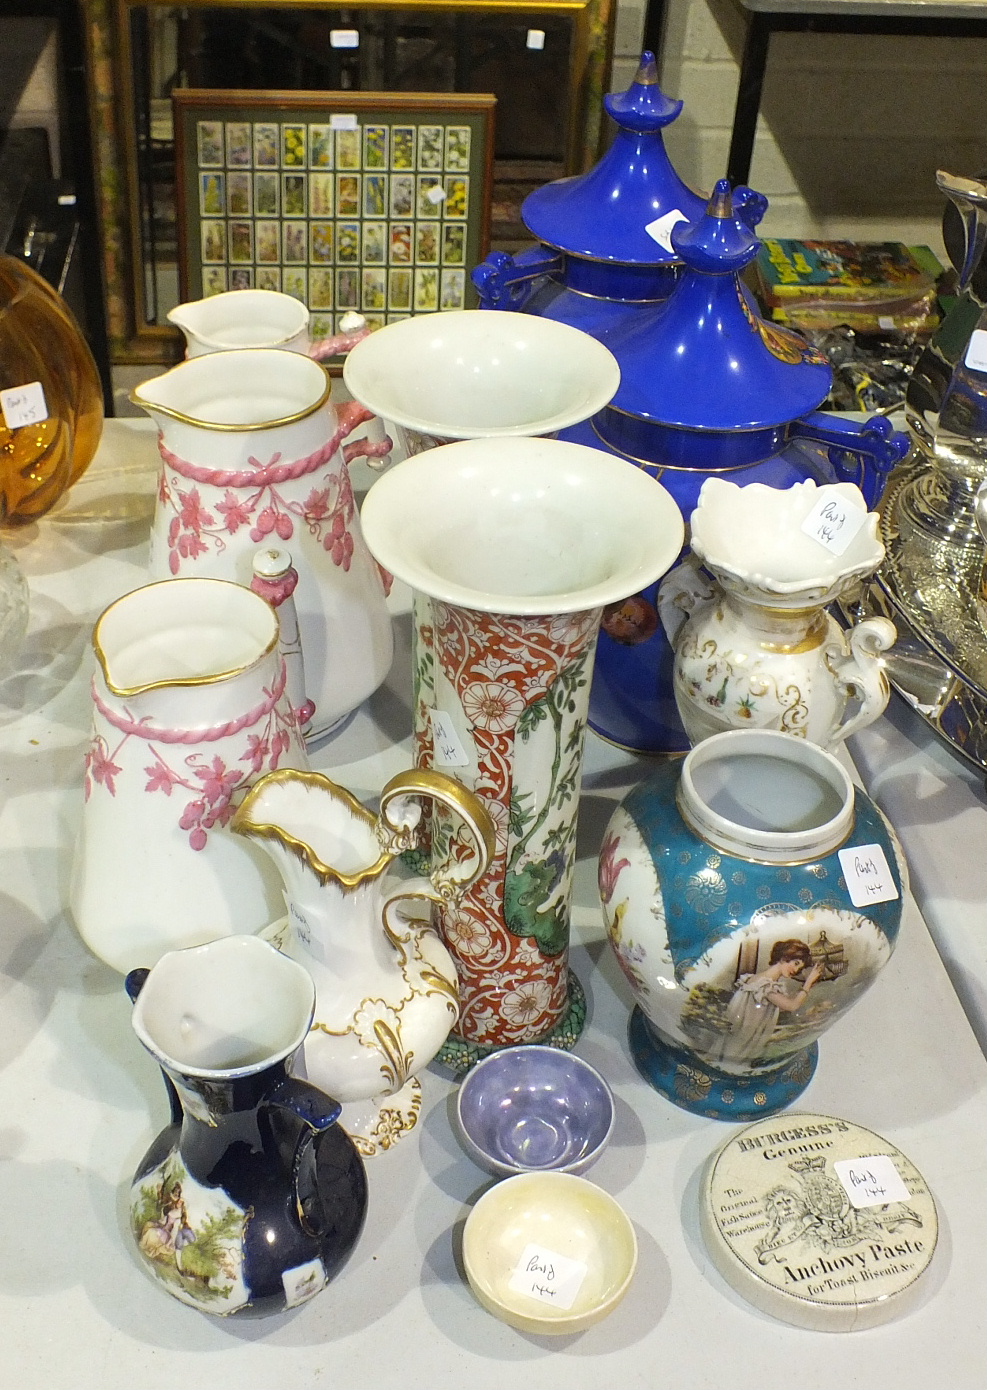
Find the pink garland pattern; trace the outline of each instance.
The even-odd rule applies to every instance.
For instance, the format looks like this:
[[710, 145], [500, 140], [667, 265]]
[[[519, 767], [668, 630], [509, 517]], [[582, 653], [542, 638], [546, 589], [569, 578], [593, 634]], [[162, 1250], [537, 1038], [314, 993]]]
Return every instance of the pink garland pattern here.
[[[182, 459], [167, 448], [159, 433], [158, 445], [163, 464], [158, 493], [160, 503], [173, 512], [167, 534], [169, 570], [178, 576], [185, 561], [194, 561], [213, 548], [217, 554], [226, 550], [227, 539], [248, 526], [251, 541], [258, 545], [274, 534], [283, 542], [291, 540], [299, 523], [320, 543], [336, 565], [348, 572], [355, 547], [351, 530], [356, 510], [347, 464], [358, 453], [381, 457], [392, 447], [389, 439], [378, 445], [362, 440], [347, 446], [337, 472], [329, 468], [344, 438], [359, 424], [372, 417], [363, 407], [352, 401], [339, 409], [340, 425], [328, 442], [306, 457], [283, 463], [278, 452], [265, 464], [252, 457], [248, 460], [252, 468], [232, 470], [214, 469]], [[304, 500], [288, 499], [281, 490], [284, 484], [297, 481], [323, 468], [322, 486], [313, 486]], [[211, 502], [205, 501], [199, 487], [222, 490], [222, 496]]]
[[[97, 709], [123, 736], [112, 750], [104, 737], [96, 732], [85, 758], [84, 796], [87, 802], [96, 786], [101, 786], [112, 796], [116, 796], [116, 779], [124, 774], [124, 767], [117, 760], [124, 745], [133, 737], [144, 739], [153, 762], [142, 769], [148, 778], [143, 791], [171, 796], [176, 787], [193, 793], [180, 812], [179, 827], [187, 833], [192, 850], [204, 850], [211, 828], [227, 825], [232, 816], [235, 798], [264, 771], [275, 770], [293, 741], [295, 718], [286, 702], [278, 703], [285, 689], [286, 671], [282, 661], [277, 678], [259, 706], [237, 720], [205, 730], [181, 730], [155, 729], [146, 720], [135, 720], [125, 708], [122, 716], [111, 709], [94, 693]], [[202, 751], [191, 752], [177, 763], [168, 761], [155, 745], [198, 744], [235, 736], [246, 728], [253, 728], [265, 720], [262, 730], [248, 734], [245, 751], [234, 761], [215, 754], [210, 761]]]

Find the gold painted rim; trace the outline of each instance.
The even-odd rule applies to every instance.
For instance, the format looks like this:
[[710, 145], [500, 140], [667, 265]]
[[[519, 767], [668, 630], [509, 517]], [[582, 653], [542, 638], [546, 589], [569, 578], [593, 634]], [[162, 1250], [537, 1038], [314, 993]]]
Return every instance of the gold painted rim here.
[[680, 267], [685, 264], [681, 259], [676, 257], [666, 261], [637, 261], [626, 262], [615, 258], [596, 256], [570, 250], [551, 242], [531, 229], [529, 225], [524, 223], [528, 230], [540, 243], [569, 257], [589, 263], [617, 267], [627, 267], [647, 269], [663, 269], [669, 267]]
[[[850, 815], [850, 823], [843, 837], [821, 852], [817, 849], [807, 855], [785, 860], [759, 858], [745, 854], [734, 848], [725, 849], [708, 838], [708, 834], [695, 821], [684, 804], [680, 782], [675, 791], [676, 807], [682, 819], [692, 833], [716, 852], [741, 861], [769, 867], [796, 867], [829, 857], [838, 852], [852, 837], [855, 827], [855, 815]], [[856, 810], [856, 785], [851, 781], [851, 809]], [[746, 828], [735, 822], [729, 822], [742, 830]], [[779, 831], [766, 833], [785, 834]]]
[[[123, 603], [135, 594], [180, 584], [199, 584], [203, 583], [223, 585], [240, 593], [253, 591], [232, 581], [209, 577], [195, 577], [187, 576], [158, 581], [122, 595], [105, 608], [93, 626], [92, 645], [106, 685], [112, 694], [122, 698], [133, 697], [153, 690], [176, 687], [195, 687], [215, 684], [245, 673], [277, 649], [280, 638], [279, 625], [275, 617], [272, 636], [262, 651], [250, 661], [234, 668], [207, 676], [176, 677], [127, 687], [117, 685], [110, 678], [106, 656], [100, 641], [100, 628], [104, 621]], [[266, 600], [260, 599], [268, 607]]]
[[396, 856], [383, 849], [374, 863], [352, 874], [342, 872], [324, 863], [307, 844], [271, 822], [252, 819], [253, 807], [262, 795], [266, 785], [297, 782], [309, 787], [316, 787], [328, 792], [333, 799], [341, 803], [359, 820], [376, 835], [378, 819], [354, 795], [322, 773], [281, 767], [259, 779], [249, 790], [230, 821], [231, 831], [250, 837], [270, 840], [282, 845], [312, 870], [322, 886], [334, 883], [345, 891], [350, 891], [381, 876]]
[[727, 426], [717, 429], [704, 426], [691, 426], [671, 422], [646, 420], [641, 416], [633, 412], [617, 406], [611, 402], [606, 408], [620, 415], [662, 428], [703, 435], [713, 435], [726, 434], [732, 436], [738, 434], [751, 434], [769, 430], [781, 429], [793, 423], [791, 418], [772, 423], [744, 426]]
[[[318, 410], [330, 400], [332, 389], [332, 381], [323, 364], [306, 357], [302, 360], [310, 361], [323, 373], [325, 383], [322, 393], [314, 403], [288, 416], [252, 423], [229, 423], [205, 421], [164, 405], [147, 401], [138, 396], [139, 386], [132, 389], [129, 395], [130, 402], [152, 415], [159, 415], [193, 427], [219, 433], [244, 433], [273, 429], [292, 424], [307, 418]], [[276, 347], [261, 349], [239, 349], [239, 351], [285, 351]], [[220, 354], [203, 354], [188, 361], [198, 360]], [[183, 364], [179, 364], [170, 371], [177, 371]], [[303, 354], [291, 354], [300, 358]]]

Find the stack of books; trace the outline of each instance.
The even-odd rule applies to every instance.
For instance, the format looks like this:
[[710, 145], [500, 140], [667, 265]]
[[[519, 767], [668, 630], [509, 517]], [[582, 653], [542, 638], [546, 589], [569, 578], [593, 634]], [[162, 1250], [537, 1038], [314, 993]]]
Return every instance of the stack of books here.
[[758, 294], [773, 320], [801, 330], [823, 330], [845, 325], [861, 333], [931, 333], [938, 324], [936, 284], [944, 269], [928, 246], [911, 247], [895, 242], [808, 241], [764, 238], [756, 263]]

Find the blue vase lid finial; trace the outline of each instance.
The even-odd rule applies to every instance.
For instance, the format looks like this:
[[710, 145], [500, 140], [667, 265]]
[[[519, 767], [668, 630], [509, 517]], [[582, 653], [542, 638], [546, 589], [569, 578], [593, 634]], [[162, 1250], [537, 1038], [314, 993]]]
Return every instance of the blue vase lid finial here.
[[666, 242], [647, 230], [657, 221], [677, 214], [691, 222], [701, 217], [706, 199], [692, 191], [679, 177], [668, 158], [661, 133], [682, 111], [682, 102], [669, 99], [660, 89], [654, 55], [645, 51], [633, 82], [625, 92], [606, 96], [604, 106], [619, 128], [612, 145], [599, 162], [587, 173], [555, 181], [531, 193], [522, 205], [522, 217], [530, 232], [543, 243], [574, 256], [606, 262], [641, 265], [675, 264], [679, 258]]
[[756, 256], [760, 243], [754, 231], [766, 208], [766, 198], [744, 186], [732, 191], [726, 179], [719, 181], [706, 209], [693, 223], [679, 222], [671, 231], [671, 244], [685, 267], [669, 299], [607, 340], [621, 369], [621, 384], [611, 407], [626, 415], [691, 429], [746, 430], [776, 426], [799, 419], [818, 407], [831, 389], [832, 373], [826, 358], [797, 334], [763, 320], [753, 299], [740, 278], [740, 271]]

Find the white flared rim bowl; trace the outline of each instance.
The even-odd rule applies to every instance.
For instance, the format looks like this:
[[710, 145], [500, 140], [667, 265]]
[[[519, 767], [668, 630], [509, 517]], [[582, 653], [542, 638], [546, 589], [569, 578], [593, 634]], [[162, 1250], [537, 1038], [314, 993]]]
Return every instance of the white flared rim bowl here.
[[550, 434], [589, 418], [614, 398], [620, 381], [619, 365], [606, 347], [579, 329], [549, 319], [509, 312], [467, 310], [417, 316], [375, 331], [349, 352], [343, 367], [344, 384], [355, 399], [389, 422], [435, 436], [459, 439]]
[[812, 480], [804, 480], [782, 490], [758, 482], [741, 486], [723, 479], [706, 479], [690, 521], [692, 552], [720, 577], [734, 580], [750, 588], [784, 596], [817, 589], [825, 591], [852, 576], [872, 573], [884, 560], [884, 547], [877, 533], [878, 513], [868, 511], [866, 521], [843, 554], [837, 555], [800, 529], [819, 499], [827, 495], [840, 496], [865, 511], [865, 500], [856, 485], [844, 483], [818, 485]]
[[480, 611], [526, 615], [567, 614], [618, 602], [648, 587], [673, 564], [683, 546], [684, 526], [679, 508], [668, 492], [638, 467], [612, 455], [577, 444], [540, 438], [468, 440], [432, 449], [403, 462], [374, 483], [364, 501], [360, 517], [366, 543], [379, 563], [414, 589], [440, 601]]
[[[468, 1281], [480, 1303], [490, 1312], [517, 1329], [534, 1333], [562, 1335], [581, 1331], [606, 1317], [623, 1298], [634, 1275], [638, 1256], [637, 1238], [631, 1221], [614, 1197], [584, 1178], [563, 1172], [527, 1173], [504, 1179], [482, 1195], [469, 1214], [463, 1231], [462, 1254]], [[587, 1265], [587, 1274], [571, 1308], [566, 1310], [509, 1289], [510, 1278], [529, 1242]]]

